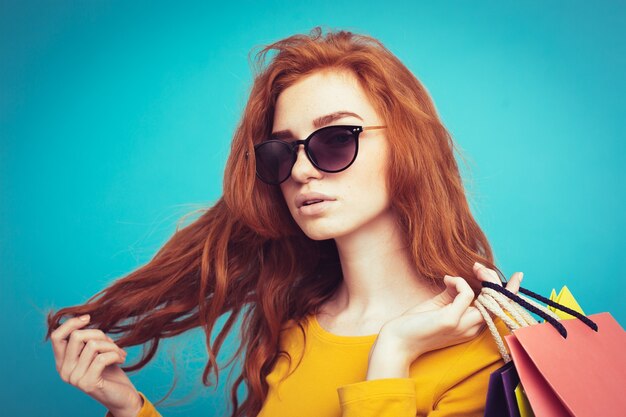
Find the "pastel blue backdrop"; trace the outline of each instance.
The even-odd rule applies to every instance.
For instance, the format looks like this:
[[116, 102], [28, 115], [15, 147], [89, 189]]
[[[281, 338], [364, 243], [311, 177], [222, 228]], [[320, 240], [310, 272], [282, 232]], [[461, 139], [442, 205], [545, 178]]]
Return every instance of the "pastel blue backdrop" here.
[[[474, 214], [494, 247], [497, 263], [507, 275], [523, 270], [525, 286], [544, 294], [567, 283], [587, 313], [610, 311], [622, 325], [626, 324], [624, 301], [625, 198], [626, 12], [625, 2], [539, 1], [386, 2], [370, 1], [263, 2], [45, 1], [1, 0], [0, 5], [0, 306], [2, 377], [0, 400], [4, 416], [104, 416], [104, 407], [57, 376], [50, 344], [43, 342], [47, 309], [80, 304], [113, 281], [147, 262], [173, 233], [178, 219], [194, 209], [211, 205], [221, 195], [222, 175], [232, 135], [246, 101], [252, 77], [246, 54], [254, 47], [322, 25], [376, 36], [412, 70], [430, 92], [441, 116], [467, 160], [463, 173]], [[172, 398], [191, 400], [185, 405], [158, 408], [166, 416], [223, 416], [229, 403], [225, 370], [216, 389], [201, 386], [200, 377], [206, 358], [201, 332], [195, 331], [164, 343], [152, 364], [131, 376], [133, 383], [154, 402], [166, 393], [176, 371], [181, 377]], [[228, 359], [238, 343], [235, 335], [220, 358]], [[176, 370], [169, 360], [169, 351], [176, 353]], [[130, 362], [140, 352], [130, 347]]]

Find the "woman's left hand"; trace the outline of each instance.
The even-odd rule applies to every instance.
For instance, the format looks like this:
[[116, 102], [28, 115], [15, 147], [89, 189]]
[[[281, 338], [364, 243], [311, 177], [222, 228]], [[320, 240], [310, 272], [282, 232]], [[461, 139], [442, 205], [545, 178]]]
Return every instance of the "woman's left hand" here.
[[[479, 334], [485, 324], [484, 320], [477, 308], [473, 306], [474, 293], [464, 278], [445, 275], [444, 280], [446, 288], [435, 297], [406, 311], [401, 315], [385, 323], [370, 353], [370, 367], [368, 371], [368, 378], [380, 378], [379, 371], [386, 373], [384, 364], [389, 362], [389, 352], [393, 352], [397, 360], [397, 368], [408, 370], [408, 366], [419, 356], [427, 352], [471, 340]], [[502, 284], [496, 272], [478, 263], [472, 269], [479, 280]], [[517, 293], [523, 274], [518, 272], [512, 275], [506, 287], [509, 291]]]

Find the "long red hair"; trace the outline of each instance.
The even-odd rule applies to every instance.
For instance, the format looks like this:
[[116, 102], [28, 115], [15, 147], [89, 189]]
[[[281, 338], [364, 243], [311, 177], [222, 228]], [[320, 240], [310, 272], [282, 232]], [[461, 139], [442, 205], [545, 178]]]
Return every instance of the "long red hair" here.
[[[240, 122], [235, 130], [225, 171], [222, 197], [195, 220], [175, 233], [146, 265], [117, 280], [83, 304], [49, 313], [46, 341], [64, 316], [91, 314], [91, 326], [120, 337], [115, 341], [120, 347], [147, 344], [139, 361], [122, 369], [129, 371], [141, 369], [154, 357], [161, 339], [171, 337], [200, 326], [204, 329], [209, 358], [202, 377], [203, 385], [210, 386], [209, 373], [219, 374], [216, 358], [225, 339], [243, 310], [240, 345], [233, 357], [237, 359], [245, 349], [241, 372], [231, 389], [232, 417], [257, 416], [269, 391], [265, 379], [279, 357], [279, 335], [289, 321], [301, 327], [306, 316], [316, 313], [320, 305], [330, 297], [342, 279], [341, 267], [334, 240], [314, 241], [304, 235], [291, 216], [279, 188], [256, 180], [253, 145], [271, 134], [276, 100], [280, 93], [303, 77], [320, 70], [349, 71], [356, 76], [370, 101], [387, 126], [386, 135], [390, 145], [388, 188], [394, 190], [391, 206], [406, 237], [413, 261], [419, 273], [439, 285], [445, 274], [464, 277], [477, 290], [472, 265], [478, 261], [502, 274], [494, 265], [490, 245], [470, 211], [454, 154], [454, 143], [442, 123], [426, 90], [414, 75], [381, 43], [372, 37], [341, 30], [324, 33], [316, 26], [309, 34], [297, 34], [263, 47], [256, 55], [254, 64], [255, 78]], [[212, 344], [210, 336], [217, 319], [227, 313], [228, 318]], [[239, 405], [236, 390], [244, 382], [248, 397]], [[276, 53], [266, 62], [270, 52]]]

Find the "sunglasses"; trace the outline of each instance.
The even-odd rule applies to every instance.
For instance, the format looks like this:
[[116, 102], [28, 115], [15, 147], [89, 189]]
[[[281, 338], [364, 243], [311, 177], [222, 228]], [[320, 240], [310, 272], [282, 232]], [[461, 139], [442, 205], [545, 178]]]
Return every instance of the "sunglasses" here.
[[321, 128], [311, 133], [306, 139], [289, 142], [278, 140], [266, 140], [254, 146], [256, 165], [256, 174], [259, 179], [270, 185], [277, 185], [285, 181], [291, 175], [291, 171], [297, 159], [298, 146], [304, 144], [305, 153], [310, 162], [318, 169], [325, 172], [334, 173], [345, 170], [355, 161], [358, 151], [358, 142], [359, 134], [366, 130], [381, 129], [387, 126], [365, 126], [343, 125], [334, 125]]

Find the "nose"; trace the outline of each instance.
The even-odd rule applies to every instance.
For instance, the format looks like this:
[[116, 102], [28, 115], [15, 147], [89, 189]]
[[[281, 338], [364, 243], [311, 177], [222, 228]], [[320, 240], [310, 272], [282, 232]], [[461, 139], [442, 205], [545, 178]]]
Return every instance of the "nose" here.
[[317, 169], [311, 162], [308, 158], [304, 149], [304, 145], [300, 144], [302, 145], [298, 145], [297, 154], [297, 158], [295, 163], [291, 171], [291, 177], [296, 181], [303, 183], [307, 182], [311, 178], [318, 178], [318, 179], [323, 177], [323, 172]]

